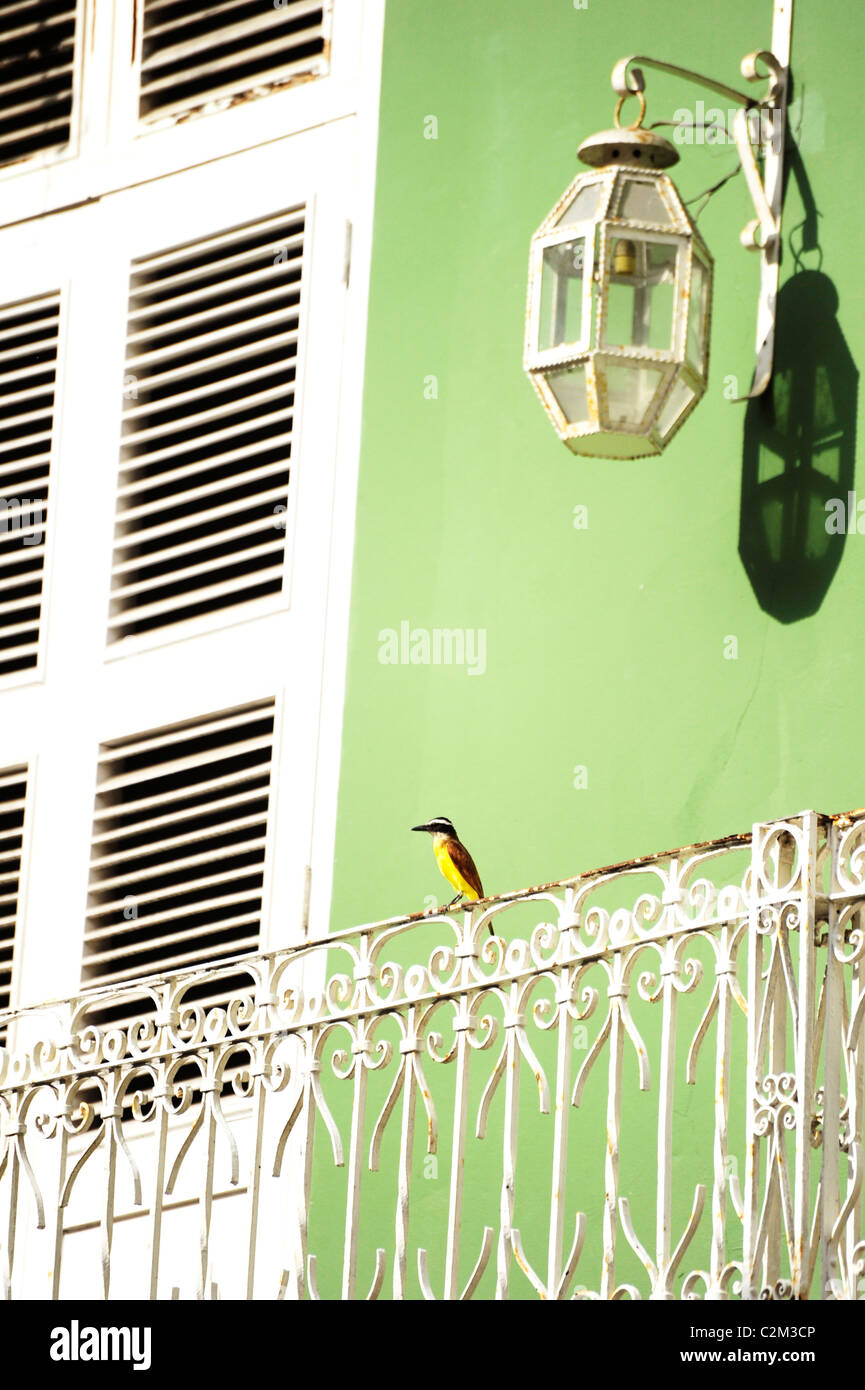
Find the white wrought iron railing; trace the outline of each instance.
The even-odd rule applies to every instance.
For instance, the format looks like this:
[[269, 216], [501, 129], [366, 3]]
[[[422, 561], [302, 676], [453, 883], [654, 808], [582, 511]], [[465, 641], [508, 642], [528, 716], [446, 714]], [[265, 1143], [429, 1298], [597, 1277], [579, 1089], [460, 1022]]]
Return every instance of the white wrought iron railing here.
[[[865, 811], [831, 817], [811, 811], [743, 833], [442, 913], [396, 919], [210, 969], [158, 977], [9, 1015], [10, 1049], [0, 1057], [2, 1276], [7, 1297], [190, 1297], [601, 1298], [862, 1298], [865, 1287], [862, 1181]], [[241, 970], [248, 983], [221, 1006], [199, 1001]]]

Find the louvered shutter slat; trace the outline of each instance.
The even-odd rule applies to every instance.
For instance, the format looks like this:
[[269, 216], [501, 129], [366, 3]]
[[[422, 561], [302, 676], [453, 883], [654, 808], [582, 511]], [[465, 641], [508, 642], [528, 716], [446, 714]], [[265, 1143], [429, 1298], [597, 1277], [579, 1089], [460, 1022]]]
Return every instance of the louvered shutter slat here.
[[[164, 382], [230, 365], [261, 353], [263, 344], [269, 349], [297, 344], [297, 329], [293, 327], [279, 334], [269, 334], [263, 342], [250, 343], [219, 354], [208, 354], [205, 349], [217, 343], [238, 335], [238, 328], [234, 327], [178, 345], [172, 344], [163, 349], [129, 357], [126, 364], [132, 375], [138, 377], [143, 369], [168, 363], [175, 359], [183, 359], [192, 346], [202, 354], [200, 360], [193, 364], [184, 363], [174, 368], [163, 369], [161, 374], [147, 372], [146, 386], [159, 385]], [[277, 324], [297, 315], [283, 313], [271, 316], [273, 322]], [[253, 326], [257, 331], [263, 327], [260, 320], [253, 323], [244, 322], [243, 331], [249, 331]]]
[[[18, 378], [24, 380], [50, 369], [51, 362], [56, 356], [56, 346], [45, 336], [44, 328], [58, 316], [54, 315], [40, 323], [33, 325], [25, 335], [11, 319], [0, 323], [0, 382]], [[38, 354], [35, 363], [25, 360], [34, 353]]]
[[[24, 459], [8, 465], [0, 465], [0, 495], [7, 499], [13, 497], [12, 488], [17, 484], [22, 490], [25, 485], [31, 491], [44, 489], [48, 483], [49, 469], [48, 460], [39, 459], [35, 464], [29, 459]], [[22, 476], [25, 472], [34, 474], [25, 481]]]
[[11, 635], [26, 632], [32, 633], [34, 629], [34, 621], [0, 626], [0, 637], [6, 639]]
[[[275, 709], [272, 698], [250, 706], [111, 742], [100, 751], [83, 967], [83, 984], [92, 987], [117, 986], [138, 976], [169, 973], [191, 965], [222, 962], [258, 949], [263, 894]], [[129, 1001], [129, 1017], [142, 1011], [138, 997]], [[104, 997], [116, 1016], [118, 1007], [109, 994]]]
[[[202, 239], [194, 244], [194, 256], [190, 257], [190, 244], [140, 258], [136, 263], [132, 278], [131, 291], [148, 290], [148, 300], [130, 314], [131, 322], [146, 315], [159, 313], [169, 305], [176, 317], [205, 290], [219, 290], [221, 282], [233, 289], [246, 289], [260, 281], [263, 273], [269, 273], [272, 264], [295, 265], [301, 260], [304, 241], [302, 213], [287, 223], [284, 213]], [[245, 273], [240, 273], [244, 266], [253, 267]]]
[[4, 25], [0, 30], [0, 164], [15, 163], [39, 154], [61, 150], [70, 143], [74, 77], [73, 58], [77, 18], [77, 0], [32, 0], [29, 4], [4, 8]]
[[[13, 322], [0, 323], [0, 384], [7, 385], [14, 381], [26, 382], [36, 376], [44, 376], [52, 372], [52, 364], [57, 354], [56, 345], [46, 333], [46, 328], [55, 320], [47, 320], [36, 326], [35, 331], [24, 339]], [[28, 361], [35, 353], [38, 359], [32, 362]]]
[[[155, 484], [159, 486], [177, 482], [217, 468], [223, 468], [233, 462], [257, 458], [262, 453], [284, 449], [290, 446], [291, 439], [290, 431], [270, 437], [256, 446], [246, 445], [174, 468], [162, 470], [155, 479], [148, 473], [118, 487], [118, 499], [123, 499], [153, 488]], [[153, 459], [149, 454], [146, 458], [136, 459], [121, 464], [121, 471], [141, 473]], [[242, 480], [243, 472], [238, 472], [237, 477], [238, 481]]]
[[[3, 29], [3, 43], [24, 42], [33, 46], [39, 37], [51, 41], [53, 47], [62, 42], [63, 28], [67, 17], [62, 13], [51, 13], [58, 7], [49, 0], [32, 0], [29, 4], [18, 9], [17, 18], [15, 14], [16, 7], [5, 7], [7, 20], [12, 19], [12, 25]], [[8, 62], [8, 56], [3, 54], [3, 60]]]
[[[126, 524], [162, 514], [168, 504], [172, 507], [188, 507], [192, 516], [195, 510], [189, 504], [220, 494], [225, 491], [226, 481], [223, 477], [219, 479], [171, 493], [170, 497], [130, 507], [126, 513]], [[239, 473], [231, 481], [232, 485], [247, 487], [253, 483], [284, 474], [284, 464], [280, 461]], [[280, 496], [284, 491], [284, 486], [278, 489]]]
[[[44, 540], [38, 544], [28, 545], [25, 551], [17, 549], [0, 554], [0, 570], [29, 562], [29, 568], [25, 571], [29, 575], [34, 575], [39, 573], [44, 562]], [[0, 594], [4, 586], [4, 577], [0, 573]], [[6, 580], [7, 584], [13, 582], [10, 578]], [[19, 575], [16, 582], [22, 582]]]
[[33, 301], [27, 302], [15, 301], [0, 306], [0, 327], [5, 322], [14, 319], [21, 327], [20, 331], [25, 331], [28, 325], [30, 326], [48, 317], [57, 315], [57, 306], [45, 301]]
[[[152, 817], [138, 822], [133, 832], [127, 827], [119, 827], [112, 830], [94, 835], [92, 842], [94, 849], [104, 845], [109, 845], [116, 840], [129, 838], [131, 833], [138, 833], [142, 836], [154, 830], [159, 831], [166, 826], [174, 828], [190, 820], [204, 816], [205, 808], [201, 806], [198, 810], [176, 811], [168, 815]], [[206, 814], [209, 818], [231, 807], [240, 807], [254, 800], [259, 800], [268, 794], [258, 787], [252, 790], [209, 801], [206, 808]], [[217, 826], [214, 833], [222, 833], [222, 826]], [[150, 852], [143, 848], [142, 853]]]
[[[63, 79], [69, 79], [68, 85], [71, 91], [71, 80], [74, 69], [73, 52], [73, 45], [65, 45], [65, 59], [63, 51], [57, 50], [57, 62], [52, 66], [51, 77], [56, 83], [63, 83]], [[34, 74], [30, 72], [17, 78], [9, 77], [2, 82], [2, 89], [4, 94], [11, 98], [16, 94], [26, 93], [33, 90], [34, 82]]]
[[[180, 327], [189, 332], [199, 326], [224, 315], [224, 306], [220, 303], [207, 309], [198, 309], [182, 317], [174, 317], [173, 322], [176, 328]], [[249, 294], [246, 303], [252, 317], [252, 312], [278, 298], [284, 298], [287, 291], [283, 285]], [[158, 323], [154, 326], [149, 326], [128, 334], [128, 345], [137, 344], [158, 336], [164, 331], [162, 324]], [[272, 270], [268, 268], [232, 282], [232, 288], [237, 289], [242, 282], [242, 287], [253, 287], [263, 279], [272, 280]], [[189, 299], [191, 309], [200, 304], [201, 297], [198, 292], [183, 297]], [[147, 320], [152, 319], [154, 314], [150, 313]]]
[[[30, 665], [35, 664], [36, 656], [38, 652], [38, 643], [25, 643], [16, 646], [16, 657], [20, 659], [26, 659]], [[0, 650], [0, 668], [3, 665], [4, 651]]]
[[[2, 113], [4, 119], [7, 120], [27, 114], [35, 118], [31, 123], [36, 125], [39, 112], [53, 111], [55, 104], [54, 99], [48, 96], [34, 97], [18, 103], [12, 103], [4, 105]], [[44, 120], [38, 121], [41, 131], [57, 129], [68, 124], [67, 119], [46, 116]]]
[[[221, 450], [217, 453], [209, 453], [205, 459], [197, 459], [191, 463], [182, 463], [176, 468], [165, 468], [158, 474], [148, 474], [131, 484], [125, 484], [118, 488], [118, 499], [131, 495], [132, 490], [148, 486], [152, 488], [154, 479], [168, 481], [187, 477], [206, 468], [220, 468], [237, 460], [255, 456], [267, 449], [277, 449], [288, 450], [291, 446], [291, 430], [287, 430], [282, 434], [269, 435], [254, 446], [246, 443], [238, 448]], [[138, 473], [172, 455], [172, 449], [165, 449], [155, 453], [149, 453], [144, 457], [121, 460], [121, 473]], [[213, 441], [214, 435], [207, 435], [207, 443]], [[275, 417], [269, 416], [271, 424]], [[220, 431], [224, 436], [228, 431]]]
[[[134, 856], [139, 863], [146, 859], [149, 855], [160, 854], [169, 849], [179, 848], [185, 845], [192, 846], [210, 840], [222, 834], [229, 834], [261, 824], [261, 816], [254, 816], [235, 818], [225, 831], [209, 826], [204, 826], [199, 830], [162, 839], [152, 847], [140, 847], [134, 851]], [[133, 852], [127, 850], [123, 850], [92, 858], [90, 867], [103, 869], [129, 860]], [[233, 854], [237, 852], [233, 847], [212, 852], [217, 856]], [[210, 859], [210, 854], [200, 856], [202, 862]], [[191, 860], [189, 856], [183, 861], [186, 866]], [[164, 872], [161, 868], [150, 872]], [[252, 840], [243, 843], [252, 844]], [[103, 880], [102, 887], [107, 885]]]
[[[176, 458], [182, 460], [185, 454], [202, 449], [203, 442], [198, 436], [184, 441], [174, 442], [155, 450], [143, 450], [139, 453], [132, 450], [126, 442], [123, 446], [123, 460], [121, 467], [125, 469], [146, 467], [150, 468], [159, 463], [167, 463]], [[237, 423], [233, 422], [221, 430], [208, 432], [206, 439], [207, 458], [216, 466], [223, 462], [230, 451], [221, 452], [216, 446], [227, 442], [231, 443], [244, 436]], [[265, 423], [269, 430], [282, 421], [291, 421], [294, 413], [293, 405], [284, 410], [268, 412]], [[267, 441], [272, 442], [273, 436], [267, 434]], [[290, 450], [290, 433], [287, 444]], [[166, 474], [171, 469], [165, 468]], [[159, 476], [153, 472], [152, 477]], [[260, 442], [257, 447], [262, 447]]]
[[140, 118], [150, 122], [192, 113], [248, 92], [258, 94], [298, 78], [326, 72], [329, 60], [326, 30], [330, 0], [287, 0], [279, 5], [263, 7], [258, 0], [194, 7], [192, 14], [156, 0], [145, 0], [141, 69]]
[[[255, 355], [257, 345], [247, 345], [249, 350], [241, 355], [236, 349], [224, 354], [206, 353], [206, 349], [216, 346], [226, 340], [229, 344], [237, 335], [237, 325], [232, 324], [209, 333], [190, 333], [179, 346], [173, 345], [158, 352], [147, 351], [127, 360], [128, 369], [136, 368], [135, 377], [143, 366], [161, 369], [148, 371], [147, 384], [148, 392], [190, 373], [168, 365], [174, 358], [185, 359], [192, 347], [204, 357], [208, 369], [244, 361], [244, 356]], [[287, 345], [297, 341], [297, 327], [293, 325], [286, 330], [286, 321], [291, 316], [284, 306], [269, 315], [248, 315], [244, 327], [248, 333], [260, 333], [270, 348]], [[140, 414], [145, 407], [131, 407], [125, 414], [126, 419], [133, 418], [136, 413]], [[165, 334], [161, 325], [146, 335], [151, 338]], [[190, 318], [184, 322], [172, 324], [174, 328], [184, 329], [194, 321]], [[273, 324], [284, 330], [278, 334], [264, 332]], [[208, 318], [224, 315], [223, 307], [219, 306], [218, 310], [208, 314]], [[278, 289], [272, 297], [284, 297], [284, 292]], [[144, 335], [137, 335], [133, 342], [142, 343]], [[204, 316], [200, 316], [198, 321], [203, 322]], [[296, 308], [293, 316], [296, 324]], [[275, 370], [271, 364], [267, 370]]]
[[[137, 799], [134, 804], [134, 811], [139, 814], [155, 807], [169, 806], [184, 800], [189, 800], [189, 791], [183, 788], [164, 790], [157, 795]], [[208, 784], [202, 783], [197, 786], [196, 793], [200, 795], [205, 792], [252, 780], [248, 771], [240, 771], [223, 776]], [[105, 809], [96, 808], [95, 821], [106, 820], [114, 824], [121, 824], [122, 811], [115, 807]], [[269, 776], [269, 768], [265, 767], [262, 771]], [[146, 829], [149, 822], [142, 823], [142, 829]]]
[[[5, 436], [8, 429], [19, 429], [24, 425], [45, 420], [51, 418], [52, 406], [38, 410], [7, 416], [0, 413], [0, 432]], [[22, 431], [23, 439], [29, 441], [31, 437], [26, 431]]]
[[[199, 447], [206, 443], [203, 427], [213, 422], [235, 417], [239, 408], [235, 400], [223, 400], [215, 406], [205, 408], [208, 401], [230, 389], [233, 393], [236, 379], [232, 376], [220, 384], [222, 390], [210, 387], [198, 393], [199, 409], [184, 414], [181, 421], [170, 416], [174, 403], [173, 397], [156, 407], [151, 407], [150, 414], [163, 407], [170, 414], [168, 418], [152, 426], [137, 430], [134, 436], [126, 435], [124, 442], [128, 445], [132, 438], [141, 450], [142, 461], [150, 462], [152, 456], [145, 452], [145, 446], [152, 440], [162, 441], [166, 435], [170, 437], [177, 435], [179, 422], [186, 429], [192, 420], [202, 431], [202, 437], [197, 440]], [[271, 410], [269, 406], [281, 403], [291, 394], [292, 384], [291, 380], [283, 380], [279, 385], [247, 393], [242, 402], [243, 410], [256, 409], [258, 413], [257, 425], [271, 422], [292, 414], [293, 408]], [[232, 427], [237, 433], [237, 424]]]
[[[205, 603], [233, 592], [235, 585], [234, 578], [217, 584], [204, 585], [189, 592], [197, 602]], [[174, 599], [168, 599], [140, 605], [138, 611], [140, 617], [153, 617], [162, 616], [174, 608]], [[283, 567], [279, 565], [258, 569], [252, 573], [256, 583], [269, 583], [279, 581]], [[111, 621], [110, 626], [116, 625]]]
[[[41, 499], [35, 499], [31, 502], [12, 504], [13, 499], [9, 499], [6, 506], [0, 508], [0, 534], [4, 534], [9, 522], [27, 517], [33, 517], [33, 521], [30, 529], [40, 529], [44, 523], [43, 510]], [[14, 528], [20, 532], [28, 528]], [[30, 483], [31, 491], [34, 485]]]
[[[178, 956], [173, 968], [179, 970], [208, 962], [211, 957], [211, 948], [203, 947], [196, 951], [187, 951]], [[138, 963], [127, 968], [107, 973], [104, 978], [106, 983], [110, 983], [118, 986], [141, 975], [142, 971]], [[231, 945], [234, 954], [244, 950], [247, 954], [255, 948], [255, 935], [251, 931], [247, 937], [239, 941], [232, 940]], [[221, 1004], [223, 1008], [227, 1002], [225, 995], [213, 997], [212, 1004]], [[139, 1016], [142, 1011], [141, 1006], [130, 1009], [130, 1016]]]
[[[222, 81], [225, 77], [231, 78], [232, 71], [237, 65], [236, 53], [212, 54], [204, 61], [192, 61], [202, 57], [200, 44], [194, 43], [177, 44], [160, 55], [160, 65], [165, 65], [174, 59], [189, 60], [184, 63], [184, 80], [189, 83], [219, 79], [211, 85], [211, 95], [218, 95], [235, 88], [234, 80]], [[243, 59], [250, 61], [275, 58], [284, 53], [286, 47], [284, 38], [280, 36], [246, 46]], [[159, 93], [177, 88], [176, 73], [152, 76], [158, 71], [155, 60], [151, 60], [148, 66], [148, 79], [142, 86], [143, 95], [152, 98]], [[317, 26], [311, 25], [298, 34], [299, 39], [307, 41], [315, 35]], [[280, 65], [284, 69], [299, 71], [308, 66], [303, 61], [294, 64], [287, 62]], [[247, 26], [237, 26], [238, 30], [251, 32]]]
[[[38, 399], [51, 394], [51, 386], [37, 385], [15, 393], [6, 393], [0, 396], [0, 411], [5, 422], [10, 406], [26, 400]], [[16, 421], [20, 421], [23, 417], [20, 413], [16, 415]]]
[[[184, 57], [201, 56], [200, 40], [190, 40], [172, 44], [167, 36], [181, 27], [182, 21], [176, 21], [172, 24], [148, 27], [147, 39], [152, 41], [158, 37], [163, 42], [149, 62], [152, 69]], [[211, 17], [223, 19], [216, 35], [221, 45], [247, 36], [252, 37], [257, 33], [267, 33], [273, 31], [274, 18], [266, 11], [251, 16], [243, 22], [228, 24], [224, 22], [227, 17], [226, 6], [211, 8]], [[296, 0], [291, 11], [292, 17], [300, 18], [304, 15], [315, 16], [321, 9], [321, 0], [313, 4], [306, 0]], [[195, 17], [200, 21], [203, 15], [200, 8]], [[318, 27], [314, 22], [309, 28], [314, 31]]]
[[[172, 93], [177, 87], [176, 81], [169, 83], [156, 80], [149, 84], [144, 96], [151, 101], [158, 101], [158, 108], [154, 107], [158, 119], [174, 118], [193, 109], [202, 109], [209, 105], [228, 102], [238, 94], [238, 84], [232, 80], [215, 82], [216, 73], [221, 69], [227, 78], [234, 64], [228, 59], [220, 64], [216, 62], [193, 70], [188, 79], [188, 85], [206, 86], [207, 92], [206, 100], [195, 103], [191, 109], [187, 96], [172, 99]], [[300, 76], [309, 72], [314, 65], [305, 59], [280, 65], [279, 84], [283, 85]], [[261, 86], [256, 84], [259, 88], [258, 94], [263, 94]]]
[[124, 740], [117, 744], [109, 743], [104, 746], [99, 759], [100, 768], [105, 769], [120, 757], [125, 759], [136, 754], [188, 744], [192, 740], [247, 728], [264, 720], [260, 707], [256, 706], [244, 713], [233, 713], [227, 717], [210, 718], [202, 729], [198, 723], [178, 726], [175, 730], [161, 730], [158, 736], [150, 735], [138, 740]]
[[[209, 924], [199, 927], [191, 927], [175, 933], [161, 933], [153, 947], [166, 954], [173, 950], [176, 958], [172, 962], [171, 970], [179, 969], [182, 961], [190, 959], [188, 954], [191, 948], [199, 959], [207, 959], [213, 943], [208, 946], [205, 939], [214, 936], [214, 928]], [[112, 963], [127, 960], [141, 954], [141, 945], [136, 942], [125, 942], [105, 951], [96, 952], [91, 960], [99, 963], [100, 969], [106, 972]], [[257, 920], [256, 915], [242, 914], [227, 924], [229, 930], [255, 927]], [[240, 948], [236, 942], [231, 941], [231, 954], [235, 954]], [[137, 927], [135, 923], [125, 924], [133, 931]], [[198, 948], [193, 945], [197, 940], [204, 943]], [[253, 950], [255, 945], [255, 937], [251, 936]], [[119, 934], [116, 939], [122, 943], [122, 938]]]
[[[238, 237], [241, 232], [248, 233], [247, 239], [257, 241], [263, 246], [273, 241], [276, 233], [280, 246], [303, 246], [302, 230], [303, 216], [302, 209], [296, 209], [294, 220], [287, 223], [285, 213], [281, 212], [257, 219], [252, 223], [221, 230], [198, 239], [194, 244], [197, 258], [212, 258], [222, 265], [240, 264], [245, 256], [238, 249]], [[132, 278], [133, 290], [149, 285], [160, 288], [166, 284], [165, 278], [155, 279], [157, 273], [171, 266], [178, 267], [176, 274], [183, 280], [192, 277], [200, 277], [205, 271], [190, 258], [190, 243], [184, 243], [141, 256], [136, 260]]]
[[[113, 776], [106, 776], [100, 787], [100, 791], [111, 792], [121, 789], [140, 786], [152, 778], [164, 778], [178, 773], [195, 769], [201, 766], [201, 755], [196, 752], [187, 755], [158, 762], [145, 779], [138, 768]], [[261, 737], [239, 741], [231, 748], [231, 757], [247, 755], [254, 752], [270, 750], [270, 736]]]
[[[133, 593], [140, 596], [162, 587], [164, 583], [162, 577], [112, 590], [112, 600], [124, 598]], [[244, 563], [272, 554], [281, 552], [283, 542], [278, 538], [244, 549], [243, 554]], [[209, 573], [210, 564], [188, 565], [184, 570], [184, 578], [196, 577]]]
[[[46, 445], [50, 447], [53, 437], [53, 431], [49, 429], [38, 433], [30, 433], [18, 438], [10, 437], [14, 426], [14, 421], [10, 421], [6, 429], [0, 426], [0, 463], [2, 463], [8, 453], [14, 449], [17, 453], [24, 447], [31, 448]], [[18, 459], [19, 466], [23, 472], [28, 467], [31, 454]]]
[[[151, 540], [185, 531], [192, 527], [235, 515], [238, 510], [238, 505], [235, 501], [195, 513], [190, 517], [181, 517], [171, 522], [153, 526], [145, 526], [131, 535], [127, 533], [122, 542], [118, 542], [118, 551], [130, 548], [143, 540]], [[256, 496], [255, 501], [257, 505], [281, 501], [285, 495], [285, 488], [275, 488]], [[148, 558], [152, 563], [154, 556], [150, 555], [143, 560], [139, 557], [139, 565], [146, 563]], [[273, 525], [273, 519], [265, 519], [259, 525]], [[176, 599], [168, 616], [174, 615], [177, 606]]]
[[[209, 909], [202, 907], [200, 902], [182, 904], [180, 900], [193, 894], [200, 895], [203, 890], [214, 891], [241, 878], [256, 877], [261, 880], [263, 869], [250, 866], [242, 869], [233, 868], [223, 872], [189, 878], [181, 888], [174, 885], [148, 890], [137, 886], [134, 895], [127, 891], [122, 891], [105, 902], [90, 906], [89, 913], [91, 920], [122, 911], [126, 899], [133, 895], [138, 909], [170, 900], [172, 904], [167, 915], [193, 915]], [[115, 886], [128, 891], [131, 876], [137, 885], [144, 884], [155, 875], [153, 870], [142, 870], [132, 876], [126, 875], [100, 883], [99, 894]], [[220, 907], [233, 902], [244, 901], [251, 897], [260, 897], [262, 887], [258, 885], [232, 894], [225, 894], [220, 897]], [[181, 870], [185, 873], [207, 862], [207, 855], [191, 866], [188, 858], [178, 859], [172, 866], [173, 873]], [[159, 913], [147, 913], [147, 924], [161, 919]], [[160, 868], [160, 876], [165, 877], [165, 868]], [[231, 857], [238, 858], [236, 849]], [[215, 853], [212, 860], [217, 863]]]
[[[270, 527], [271, 523], [260, 518], [236, 527], [229, 527], [219, 532], [219, 541], [222, 546], [237, 546], [236, 554], [243, 555], [245, 544], [258, 535], [265, 526]], [[183, 567], [194, 556], [187, 545], [181, 544], [161, 550], [150, 558], [151, 563], [170, 560], [178, 562], [177, 569], [184, 573]], [[111, 572], [114, 576], [140, 571], [146, 563], [137, 557], [129, 560], [115, 563]]]

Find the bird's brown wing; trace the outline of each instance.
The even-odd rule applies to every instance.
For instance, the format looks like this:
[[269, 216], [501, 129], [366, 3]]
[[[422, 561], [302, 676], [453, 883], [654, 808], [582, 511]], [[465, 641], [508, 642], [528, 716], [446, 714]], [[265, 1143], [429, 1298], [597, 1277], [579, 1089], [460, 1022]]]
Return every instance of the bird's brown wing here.
[[484, 897], [484, 892], [478, 872], [470, 853], [459, 840], [450, 840], [447, 846], [448, 852], [453, 863], [478, 897]]

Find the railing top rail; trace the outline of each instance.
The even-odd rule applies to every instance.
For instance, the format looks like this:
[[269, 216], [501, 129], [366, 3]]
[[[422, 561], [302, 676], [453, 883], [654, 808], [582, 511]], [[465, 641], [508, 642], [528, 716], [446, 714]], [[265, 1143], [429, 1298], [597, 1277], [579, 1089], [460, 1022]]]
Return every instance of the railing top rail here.
[[[123, 983], [82, 989], [76, 993], [0, 1010], [0, 1025], [87, 1000], [89, 1007], [96, 1007], [101, 999], [108, 999], [140, 990], [183, 981], [189, 986], [213, 976], [214, 972], [225, 974], [233, 968], [254, 967], [256, 963], [303, 956], [352, 941], [397, 932], [402, 928], [446, 918], [449, 914], [447, 909], [419, 911], [357, 925], [317, 937], [308, 937], [270, 950], [222, 957], [219, 961], [184, 969], [143, 974]], [[472, 905], [473, 909], [485, 912], [514, 903], [536, 900], [548, 895], [644, 872], [660, 864], [687, 857], [704, 857], [750, 844], [753, 831], [748, 830], [659, 851], [587, 870], [575, 875], [489, 896]], [[865, 807], [850, 811], [818, 814], [822, 823], [834, 822], [843, 827], [865, 813]], [[461, 914], [465, 909], [464, 904], [451, 911]], [[791, 820], [808, 813], [798, 812]]]
[[[83, 988], [75, 993], [47, 999], [36, 1004], [0, 1009], [0, 1025], [84, 999], [95, 1005], [102, 998], [110, 998], [143, 986], [154, 986], [183, 979], [190, 983], [210, 977], [215, 969], [221, 973], [232, 967], [250, 966], [280, 956], [305, 954], [316, 948], [337, 946], [341, 943], [448, 916], [445, 908], [431, 911], [427, 909], [356, 925], [317, 937], [309, 937], [265, 951], [225, 956], [214, 962], [184, 969], [143, 974], [121, 984]], [[548, 894], [616, 876], [638, 873], [656, 864], [705, 851], [709, 853], [749, 843], [752, 835], [748, 832], [727, 834], [710, 840], [664, 850], [598, 867], [567, 877], [484, 897], [474, 907], [488, 908], [523, 901], [528, 902]], [[455, 909], [458, 914], [465, 909], [460, 903]]]

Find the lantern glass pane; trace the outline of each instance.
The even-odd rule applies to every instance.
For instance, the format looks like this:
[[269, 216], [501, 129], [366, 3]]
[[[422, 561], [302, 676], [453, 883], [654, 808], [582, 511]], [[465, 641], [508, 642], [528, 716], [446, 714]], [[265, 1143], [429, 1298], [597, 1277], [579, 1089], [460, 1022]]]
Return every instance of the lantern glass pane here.
[[671, 218], [655, 183], [651, 181], [628, 180], [625, 185], [617, 216], [639, 222], [648, 222], [667, 226], [671, 225]]
[[595, 183], [579, 190], [574, 198], [568, 205], [557, 220], [557, 225], [564, 225], [586, 220], [591, 220], [595, 217], [600, 204], [603, 190], [603, 184]]
[[606, 412], [610, 427], [640, 429], [658, 390], [665, 368], [647, 364], [623, 364], [606, 361], [602, 367], [606, 380]]
[[579, 237], [547, 247], [543, 251], [538, 347], [541, 351], [581, 341], [583, 334], [583, 298], [586, 257], [586, 238]]
[[705, 268], [700, 260], [694, 255], [692, 263], [691, 291], [688, 312], [688, 322], [686, 355], [688, 361], [699, 374], [704, 375], [708, 276]]
[[546, 378], [549, 387], [559, 404], [568, 422], [572, 424], [588, 422], [590, 418], [587, 392], [585, 363], [562, 371], [549, 373]]
[[690, 385], [680, 378], [674, 385], [661, 412], [658, 423], [658, 428], [663, 440], [668, 435], [690, 405], [696, 393]]
[[630, 236], [610, 236], [608, 255], [609, 290], [604, 344], [608, 346], [637, 347], [668, 352], [672, 351], [678, 244], [652, 241]]

